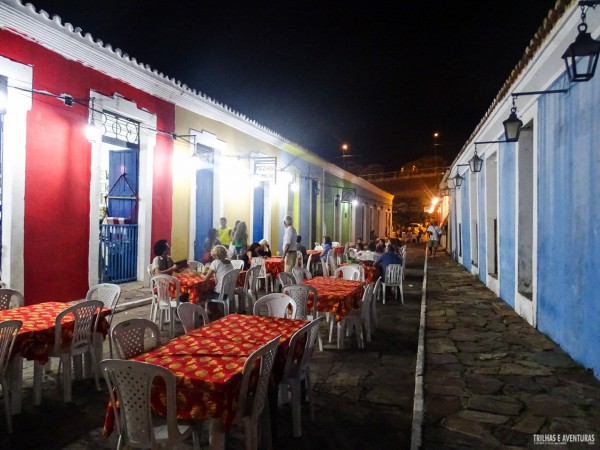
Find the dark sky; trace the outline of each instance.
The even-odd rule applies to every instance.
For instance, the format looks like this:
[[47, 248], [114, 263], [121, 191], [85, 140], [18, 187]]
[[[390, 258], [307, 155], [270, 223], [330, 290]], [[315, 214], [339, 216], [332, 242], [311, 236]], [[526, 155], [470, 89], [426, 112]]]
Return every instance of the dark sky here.
[[481, 119], [556, 0], [449, 0], [370, 2], [322, 0], [318, 2], [283, 0], [275, 2], [205, 0], [26, 0], [101, 40], [121, 49], [138, 60], [212, 97], [334, 163], [340, 163], [340, 144], [348, 142], [354, 162], [363, 165], [377, 162], [386, 164], [386, 170], [395, 170], [403, 163], [433, 152], [433, 132], [440, 132], [438, 151], [450, 163]]

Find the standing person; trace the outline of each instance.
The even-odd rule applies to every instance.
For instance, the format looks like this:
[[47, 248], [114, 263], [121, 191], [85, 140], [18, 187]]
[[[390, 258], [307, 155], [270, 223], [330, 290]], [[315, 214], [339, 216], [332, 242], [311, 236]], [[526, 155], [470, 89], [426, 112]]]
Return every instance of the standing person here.
[[240, 255], [246, 252], [248, 246], [247, 242], [248, 238], [247, 229], [246, 225], [244, 221], [240, 221], [236, 226], [232, 238], [232, 243], [235, 248], [235, 254]]
[[220, 241], [217, 237], [217, 229], [211, 227], [208, 232], [208, 236], [205, 240], [203, 246], [204, 253], [202, 257], [201, 262], [208, 263], [212, 262], [212, 258], [210, 254], [212, 249], [216, 245], [221, 245]]
[[284, 219], [284, 226], [285, 230], [283, 240], [283, 251], [284, 269], [286, 273], [291, 273], [293, 268], [296, 266], [297, 252], [297, 242], [296, 244], [297, 237], [297, 233], [293, 225], [293, 221], [292, 217], [288, 215]]
[[220, 243], [226, 247], [230, 245], [232, 231], [230, 227], [227, 226], [227, 219], [224, 217], [220, 217], [220, 226], [217, 230], [217, 236]]
[[427, 233], [429, 234], [429, 239], [428, 243], [429, 253], [430, 256], [435, 257], [439, 243], [441, 232], [440, 228], [438, 226], [437, 222], [434, 221], [427, 229]]
[[305, 265], [307, 261], [307, 250], [305, 246], [301, 243], [302, 239], [302, 238], [299, 234], [296, 239], [297, 246], [296, 244], [297, 251], [300, 251], [302, 255], [302, 259]]

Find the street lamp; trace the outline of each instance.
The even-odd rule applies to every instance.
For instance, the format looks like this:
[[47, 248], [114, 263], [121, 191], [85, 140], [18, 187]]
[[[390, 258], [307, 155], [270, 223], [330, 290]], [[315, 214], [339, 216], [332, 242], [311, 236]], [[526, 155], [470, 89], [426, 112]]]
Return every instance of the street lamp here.
[[433, 134], [433, 138], [434, 156], [434, 160], [433, 165], [435, 170], [437, 167], [437, 147], [438, 145], [437, 140], [439, 136], [439, 132], [434, 132]]
[[600, 53], [600, 42], [593, 39], [587, 30], [585, 6], [589, 4], [593, 7], [600, 2], [595, 1], [593, 2], [580, 2], [581, 8], [581, 22], [578, 26], [579, 32], [574, 42], [572, 42], [562, 56], [565, 62], [566, 68], [570, 82], [580, 82], [590, 80], [594, 75]]

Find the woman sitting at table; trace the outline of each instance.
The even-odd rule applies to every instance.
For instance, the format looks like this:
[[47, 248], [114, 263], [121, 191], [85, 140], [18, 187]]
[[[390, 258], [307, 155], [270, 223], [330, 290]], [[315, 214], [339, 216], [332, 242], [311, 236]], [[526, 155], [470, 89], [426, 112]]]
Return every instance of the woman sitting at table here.
[[263, 239], [259, 241], [260, 248], [257, 250], [259, 256], [268, 257], [272, 257], [272, 253], [270, 249], [269, 244], [267, 240], [263, 238]]
[[251, 266], [252, 258], [261, 256], [260, 251], [261, 246], [258, 242], [254, 242], [249, 246], [247, 251], [241, 258], [244, 262], [244, 270], [249, 270]]
[[221, 245], [216, 245], [211, 251], [211, 255], [214, 259], [211, 263], [208, 272], [202, 278], [204, 281], [213, 277], [216, 279], [216, 285], [211, 298], [218, 298], [221, 292], [223, 284], [223, 278], [226, 273], [233, 269], [231, 262], [227, 257], [227, 249]]
[[327, 258], [329, 253], [332, 249], [332, 241], [330, 237], [325, 235], [323, 243], [323, 250], [321, 251], [320, 258], [323, 263], [327, 261]]
[[154, 244], [154, 249], [155, 257], [152, 263], [152, 271], [154, 275], [164, 274], [169, 275], [173, 275], [174, 272], [178, 271], [178, 267], [170, 256], [171, 250], [169, 245], [165, 239], [161, 239]]

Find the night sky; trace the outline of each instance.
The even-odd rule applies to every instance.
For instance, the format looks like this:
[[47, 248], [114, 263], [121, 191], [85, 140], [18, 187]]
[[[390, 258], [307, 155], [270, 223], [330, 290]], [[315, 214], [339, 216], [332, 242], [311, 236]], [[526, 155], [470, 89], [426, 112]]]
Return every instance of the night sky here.
[[179, 80], [340, 166], [341, 145], [348, 142], [353, 162], [362, 166], [375, 163], [386, 164], [386, 170], [395, 170], [408, 161], [433, 153], [433, 132], [439, 132], [437, 152], [451, 162], [482, 117], [556, 0], [453, 0], [369, 2], [355, 1], [280, 1], [276, 2], [177, 0], [30, 0], [35, 6], [72, 24], [155, 69]]

